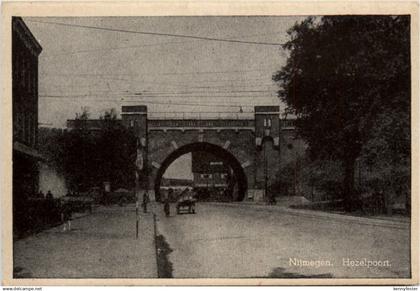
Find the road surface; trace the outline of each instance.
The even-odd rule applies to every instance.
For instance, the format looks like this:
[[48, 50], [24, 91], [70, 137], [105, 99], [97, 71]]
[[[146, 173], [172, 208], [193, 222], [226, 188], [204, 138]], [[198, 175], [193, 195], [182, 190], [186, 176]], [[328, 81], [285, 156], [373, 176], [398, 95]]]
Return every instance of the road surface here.
[[344, 220], [318, 216], [302, 215], [281, 210], [267, 211], [263, 208], [241, 205], [226, 205], [214, 203], [198, 203], [197, 214], [175, 215], [174, 205], [171, 205], [171, 217], [166, 218], [160, 206], [156, 209], [158, 216], [157, 228], [159, 234], [163, 235], [172, 251], [167, 257], [172, 265], [172, 276], [176, 278], [249, 278], [260, 277], [283, 278], [307, 277], [336, 278], [402, 278], [410, 276], [409, 251], [409, 227], [372, 225], [367, 218], [362, 219], [363, 224], [353, 220]]
[[157, 269], [154, 240], [153, 217], [151, 213], [147, 214], [141, 213], [140, 222], [140, 238], [136, 240], [136, 231], [135, 227], [136, 221], [135, 209], [132, 204], [124, 207], [114, 206], [106, 207], [102, 206], [94, 210], [93, 214], [72, 220], [72, 231], [64, 231], [62, 226], [55, 227], [29, 237], [15, 241], [14, 246], [14, 272], [16, 277], [27, 278], [157, 278]]
[[[17, 277], [44, 278], [151, 278], [164, 277], [187, 278], [282, 278], [319, 277], [324, 278], [409, 277], [409, 231], [407, 225], [374, 225], [367, 219], [343, 219], [341, 215], [332, 215], [321, 212], [305, 211], [298, 213], [279, 207], [233, 204], [197, 203], [197, 214], [176, 215], [172, 204], [172, 217], [165, 218], [162, 205], [152, 203], [151, 207], [157, 214], [157, 240], [154, 239], [154, 225], [152, 213], [141, 214], [139, 239], [135, 239], [135, 210], [133, 205], [100, 207], [92, 214], [72, 221], [73, 230], [63, 232], [61, 225], [14, 242], [14, 269]], [[359, 266], [365, 261], [378, 262], [383, 266]], [[155, 240], [159, 249], [157, 259]], [[359, 267], [349, 265], [358, 261]], [[343, 267], [343, 260], [349, 264]]]

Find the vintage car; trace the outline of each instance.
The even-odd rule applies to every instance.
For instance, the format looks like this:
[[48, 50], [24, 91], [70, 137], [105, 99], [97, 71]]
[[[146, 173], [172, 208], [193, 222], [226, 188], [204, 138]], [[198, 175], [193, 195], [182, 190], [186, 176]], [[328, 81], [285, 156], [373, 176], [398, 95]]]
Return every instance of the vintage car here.
[[195, 206], [197, 199], [195, 198], [195, 194], [189, 191], [185, 191], [178, 197], [176, 205], [177, 214], [186, 213], [195, 214]]

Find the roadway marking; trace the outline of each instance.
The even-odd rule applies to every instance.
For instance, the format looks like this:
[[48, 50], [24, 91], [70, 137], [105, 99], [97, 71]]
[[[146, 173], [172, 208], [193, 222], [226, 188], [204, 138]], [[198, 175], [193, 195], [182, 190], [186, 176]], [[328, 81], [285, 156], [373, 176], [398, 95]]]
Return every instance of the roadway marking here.
[[[174, 126], [168, 127], [151, 126], [147, 128], [148, 132], [155, 131], [161, 131], [165, 132], [170, 131], [197, 131], [201, 132], [208, 131], [217, 131], [215, 132], [219, 133], [222, 131], [227, 131], [234, 130], [235, 132], [244, 131], [250, 131], [255, 132], [255, 127], [248, 127], [250, 126], [242, 127], [178, 127]], [[96, 128], [99, 130], [102, 128]]]
[[152, 162], [152, 166], [153, 166], [158, 169], [162, 166], [158, 163], [154, 161]]

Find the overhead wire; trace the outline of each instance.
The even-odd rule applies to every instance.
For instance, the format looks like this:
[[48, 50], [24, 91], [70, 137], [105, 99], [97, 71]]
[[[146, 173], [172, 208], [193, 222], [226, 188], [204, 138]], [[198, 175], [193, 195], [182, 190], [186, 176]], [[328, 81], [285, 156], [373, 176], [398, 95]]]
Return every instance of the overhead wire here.
[[199, 40], [212, 41], [245, 44], [258, 45], [277, 46], [281, 46], [285, 44], [283, 43], [265, 42], [249, 41], [234, 39], [217, 38], [211, 37], [201, 36], [197, 36], [181, 34], [177, 34], [158, 32], [139, 31], [122, 29], [110, 28], [96, 26], [82, 25], [65, 23], [49, 21], [27, 20], [27, 21], [31, 22], [47, 24], [62, 26], [75, 27], [86, 29], [100, 30], [105, 31], [110, 31], [115, 32], [136, 34], [149, 35], [161, 36], [183, 38], [194, 39]]
[[[106, 99], [104, 98], [100, 99], [96, 99], [95, 97], [95, 101], [102, 101], [116, 103], [121, 103], [130, 102], [141, 103], [147, 105], [160, 105], [181, 106], [186, 106], [207, 107], [219, 107], [223, 108], [230, 107], [253, 107], [256, 105], [248, 105], [240, 103], [236, 104], [228, 103], [223, 104], [217, 103], [219, 104], [200, 103], [180, 102], [171, 102], [173, 101], [165, 102], [152, 101], [132, 100], [126, 100]], [[54, 98], [53, 96], [47, 97], [44, 96], [40, 98]], [[57, 97], [60, 98], [62, 97]]]
[[[175, 42], [167, 42], [155, 43], [132, 46], [113, 47], [109, 48], [106, 47], [91, 49], [80, 50], [67, 52], [64, 53], [52, 54], [43, 57], [46, 58], [51, 58], [59, 56], [66, 56], [79, 54], [95, 52], [106, 51], [122, 50], [127, 49], [134, 49], [152, 47], [160, 46], [165, 45], [180, 44], [191, 43], [195, 41], [177, 41]], [[254, 35], [242, 35], [241, 37], [249, 38], [250, 37], [265, 35], [276, 34], [275, 32], [271, 33], [266, 33]]]
[[[31, 22], [49, 24], [62, 26], [75, 27], [86, 29], [90, 29], [135, 34], [150, 35], [192, 39], [197, 40], [212, 41], [233, 43], [257, 45], [279, 46], [284, 45], [281, 43], [260, 42], [254, 41], [248, 41], [236, 39], [216, 38], [212, 37], [165, 33], [157, 32], [139, 31], [118, 29], [94, 26], [82, 25], [45, 21], [27, 20]], [[174, 105], [207, 107], [252, 107], [255, 105], [233, 104], [226, 103], [224, 104], [220, 104], [181, 102], [173, 102], [171, 101], [167, 102], [147, 101], [146, 104]], [[140, 100], [126, 100], [122, 96], [121, 100], [109, 99], [101, 99], [95, 98], [95, 101], [122, 102], [145, 102]], [[205, 89], [229, 87], [230, 88], [234, 87], [233, 83], [230, 85], [226, 84], [221, 86], [203, 86], [189, 87], [190, 88]], [[40, 98], [74, 98], [75, 96], [53, 95], [40, 95]], [[220, 82], [224, 81], [227, 82], [238, 81], [250, 83], [248, 80], [212, 80], [207, 80], [207, 82]], [[173, 87], [179, 86], [188, 88], [188, 84], [182, 85], [175, 83], [166, 83], [166, 84]], [[160, 82], [140, 81], [143, 83], [165, 84], [165, 83]], [[197, 74], [220, 73], [222, 72], [196, 72]], [[167, 97], [169, 96], [155, 95], [154, 98], [161, 97]], [[186, 72], [184, 73], [177, 73], [180, 74], [192, 74], [195, 72]], [[114, 79], [113, 80], [129, 81], [129, 79]], [[91, 94], [86, 96], [77, 96], [78, 97], [93, 97], [93, 95]], [[235, 85], [242, 87], [249, 87], [249, 85]], [[229, 98], [234, 96], [218, 96]], [[113, 79], [111, 78], [104, 78], [102, 74], [102, 79]], [[147, 97], [145, 96], [136, 96], [131, 97]], [[165, 73], [168, 74], [178, 74], [176, 73]], [[214, 96], [204, 96], [207, 97], [216, 97]], [[125, 98], [129, 98], [131, 96], [126, 96]], [[238, 71], [230, 71], [234, 73]]]

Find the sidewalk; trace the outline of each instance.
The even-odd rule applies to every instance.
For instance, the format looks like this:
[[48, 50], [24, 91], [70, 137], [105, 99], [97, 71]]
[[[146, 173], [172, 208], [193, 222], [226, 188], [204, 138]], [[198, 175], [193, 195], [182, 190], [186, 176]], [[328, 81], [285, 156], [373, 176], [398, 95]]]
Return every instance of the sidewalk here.
[[14, 242], [14, 268], [18, 277], [46, 278], [157, 278], [157, 272], [153, 226], [153, 217], [151, 213], [145, 214], [141, 213], [139, 226], [140, 234], [139, 239], [136, 239], [136, 227], [135, 209], [133, 205], [123, 207], [115, 206], [106, 207], [100, 206], [91, 215], [79, 217], [72, 220], [72, 230], [64, 232], [61, 225]]
[[366, 217], [354, 216], [347, 214], [343, 214], [321, 211], [304, 209], [300, 209], [290, 208], [286, 206], [282, 205], [278, 203], [275, 205], [268, 205], [262, 202], [246, 202], [233, 202], [229, 203], [215, 202], [207, 202], [212, 204], [223, 205], [229, 207], [247, 207], [273, 212], [282, 212], [287, 214], [320, 219], [332, 219], [339, 220], [344, 222], [361, 224], [362, 225], [370, 225], [406, 229], [410, 228], [410, 219], [390, 219], [387, 217], [380, 216], [376, 217]]

